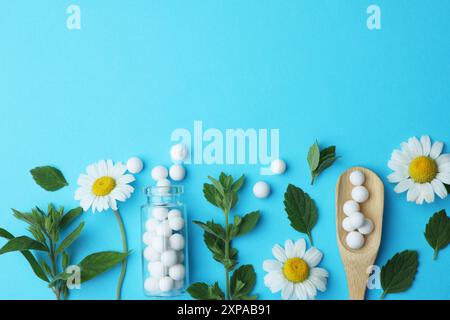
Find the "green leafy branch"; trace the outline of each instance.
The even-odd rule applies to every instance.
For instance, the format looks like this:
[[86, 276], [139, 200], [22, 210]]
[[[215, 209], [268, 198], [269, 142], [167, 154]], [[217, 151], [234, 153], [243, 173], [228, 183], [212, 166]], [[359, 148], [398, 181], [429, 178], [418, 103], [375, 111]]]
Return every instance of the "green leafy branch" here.
[[450, 244], [450, 217], [448, 217], [445, 210], [441, 210], [433, 215], [429, 220], [424, 233], [426, 239], [429, 244], [434, 250], [433, 260], [436, 260], [439, 251], [444, 248]]
[[[205, 222], [195, 221], [193, 222], [204, 230], [204, 241], [207, 247], [211, 252], [215, 260], [223, 265], [225, 271], [226, 293], [221, 290], [217, 282], [212, 285], [200, 282], [192, 284], [188, 289], [189, 294], [195, 299], [210, 300], [240, 300], [257, 299], [251, 293], [256, 282], [256, 274], [252, 265], [243, 265], [236, 269], [238, 252], [232, 245], [232, 241], [237, 237], [242, 236], [252, 231], [258, 222], [260, 217], [259, 211], [254, 211], [243, 216], [233, 215], [233, 223], [230, 223], [230, 213], [235, 206], [238, 200], [238, 192], [242, 187], [245, 180], [244, 175], [234, 182], [233, 176], [222, 173], [218, 180], [211, 177], [208, 177], [212, 184], [206, 183], [203, 189], [204, 195], [208, 202], [220, 209], [223, 212], [225, 220], [225, 227], [217, 223], [213, 220]], [[233, 273], [230, 279], [230, 272], [234, 272]]]
[[310, 148], [307, 156], [307, 160], [310, 168], [311, 174], [311, 185], [313, 185], [318, 176], [325, 170], [331, 166], [338, 158], [336, 155], [336, 146], [331, 146], [321, 150], [320, 149], [317, 140]]

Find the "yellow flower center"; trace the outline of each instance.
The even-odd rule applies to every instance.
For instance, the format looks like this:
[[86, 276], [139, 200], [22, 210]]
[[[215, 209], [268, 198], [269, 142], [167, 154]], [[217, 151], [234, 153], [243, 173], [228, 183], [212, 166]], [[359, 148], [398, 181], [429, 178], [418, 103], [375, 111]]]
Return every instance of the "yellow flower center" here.
[[429, 157], [425, 156], [420, 156], [411, 161], [409, 168], [409, 174], [412, 179], [417, 183], [424, 183], [431, 182], [436, 176], [438, 172], [438, 168], [435, 161]]
[[309, 274], [309, 267], [307, 263], [302, 259], [298, 258], [291, 258], [286, 261], [283, 267], [283, 272], [285, 277], [290, 281], [296, 283], [302, 282], [306, 280], [308, 278]]
[[97, 196], [105, 196], [111, 193], [114, 189], [116, 186], [116, 181], [112, 178], [107, 176], [103, 176], [105, 177], [98, 178], [94, 183], [92, 187], [92, 192]]

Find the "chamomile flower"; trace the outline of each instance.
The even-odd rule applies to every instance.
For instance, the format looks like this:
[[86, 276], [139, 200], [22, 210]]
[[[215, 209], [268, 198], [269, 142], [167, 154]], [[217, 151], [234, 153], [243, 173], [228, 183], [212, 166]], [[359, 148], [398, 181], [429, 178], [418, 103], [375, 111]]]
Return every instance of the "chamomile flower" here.
[[80, 201], [80, 205], [84, 211], [88, 211], [91, 207], [93, 212], [107, 210], [110, 208], [115, 211], [118, 210], [117, 205], [117, 201], [124, 201], [130, 197], [134, 190], [134, 188], [128, 184], [136, 180], [132, 174], [125, 174], [128, 167], [120, 162], [114, 164], [112, 160], [101, 160], [97, 163], [92, 164], [87, 167], [87, 174], [81, 174], [77, 182], [80, 187], [76, 190], [75, 199]]
[[419, 141], [416, 137], [412, 137], [406, 142], [401, 143], [401, 150], [394, 150], [387, 166], [394, 171], [388, 177], [389, 182], [397, 184], [393, 190], [397, 193], [402, 193], [407, 191], [407, 201], [423, 204], [424, 201], [428, 203], [434, 202], [436, 193], [442, 199], [447, 198], [447, 191], [444, 184], [450, 184], [450, 154], [442, 154], [444, 144], [441, 142], [435, 142], [432, 144], [429, 136], [422, 136]]
[[272, 252], [276, 260], [272, 259], [263, 261], [263, 269], [268, 272], [264, 279], [264, 284], [274, 293], [281, 291], [281, 296], [283, 300], [313, 300], [317, 294], [317, 290], [324, 292], [326, 289], [328, 274], [326, 270], [317, 266], [321, 261], [323, 254], [317, 249], [313, 247], [306, 251], [306, 243], [304, 239], [300, 239], [294, 244], [292, 240], [286, 240], [284, 249], [278, 244], [273, 247]]

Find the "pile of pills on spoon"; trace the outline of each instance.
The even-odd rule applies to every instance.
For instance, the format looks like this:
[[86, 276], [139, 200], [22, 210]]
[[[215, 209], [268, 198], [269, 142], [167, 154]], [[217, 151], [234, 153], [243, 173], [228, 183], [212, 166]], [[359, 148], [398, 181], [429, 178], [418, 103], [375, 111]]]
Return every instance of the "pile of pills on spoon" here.
[[342, 222], [342, 228], [347, 231], [346, 242], [351, 249], [359, 249], [363, 247], [365, 242], [364, 236], [369, 235], [373, 230], [374, 226], [372, 221], [364, 216], [361, 209], [361, 204], [367, 201], [370, 195], [368, 189], [363, 186], [365, 180], [365, 176], [363, 172], [357, 170], [352, 172], [349, 177], [350, 183], [354, 186], [351, 193], [352, 199], [345, 202], [343, 206], [343, 210], [346, 216]]
[[147, 247], [144, 250], [144, 257], [147, 262], [147, 268], [149, 276], [144, 283], [145, 290], [151, 294], [164, 293], [179, 289], [183, 287], [186, 273], [186, 269], [184, 265], [184, 257], [185, 240], [183, 233], [185, 222], [181, 211], [177, 209], [171, 209], [164, 207], [159, 207], [155, 206], [152, 211], [152, 216], [147, 220], [145, 225], [146, 231], [143, 236], [143, 241]]

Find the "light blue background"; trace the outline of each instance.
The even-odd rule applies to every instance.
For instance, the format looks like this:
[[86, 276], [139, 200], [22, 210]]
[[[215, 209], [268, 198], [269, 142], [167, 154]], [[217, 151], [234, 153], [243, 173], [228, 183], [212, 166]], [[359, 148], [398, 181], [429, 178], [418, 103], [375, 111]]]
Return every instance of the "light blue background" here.
[[[12, 217], [10, 207], [25, 211], [35, 205], [45, 206], [49, 201], [71, 207], [79, 205], [73, 199], [77, 178], [87, 165], [100, 159], [123, 161], [134, 155], [142, 156], [147, 166], [135, 185], [138, 191], [122, 208], [131, 247], [136, 252], [130, 257], [123, 293], [125, 299], [145, 299], [141, 286], [139, 206], [146, 201], [140, 189], [150, 183], [150, 167], [161, 163], [169, 165], [170, 134], [176, 127], [192, 129], [194, 120], [202, 120], [205, 128], [280, 128], [281, 154], [290, 167], [286, 175], [266, 178], [273, 188], [273, 194], [268, 200], [256, 200], [251, 193], [251, 185], [259, 179], [259, 166], [189, 166], [185, 198], [191, 220], [220, 219], [220, 213], [203, 199], [201, 190], [208, 174], [216, 176], [223, 170], [236, 176], [244, 172], [248, 177], [238, 209], [239, 214], [260, 208], [263, 218], [255, 231], [234, 243], [240, 251], [240, 263], [253, 263], [259, 276], [254, 292], [264, 299], [279, 299], [280, 295], [270, 293], [263, 283], [262, 261], [271, 257], [272, 245], [303, 236], [290, 227], [281, 201], [288, 182], [301, 186], [317, 201], [320, 217], [313, 234], [316, 244], [325, 254], [321, 266], [330, 270], [328, 290], [317, 299], [347, 299], [347, 285], [335, 238], [335, 184], [339, 175], [349, 166], [362, 165], [375, 170], [386, 183], [386, 200], [383, 239], [377, 262], [381, 266], [396, 252], [406, 249], [418, 249], [420, 257], [419, 271], [412, 288], [405, 293], [387, 296], [392, 299], [450, 299], [450, 248], [441, 252], [437, 261], [432, 261], [432, 250], [422, 236], [426, 222], [433, 213], [442, 208], [450, 209], [450, 200], [438, 200], [432, 205], [417, 206], [406, 202], [405, 195], [396, 195], [386, 178], [390, 171], [386, 165], [393, 149], [410, 136], [426, 134], [449, 144], [450, 57], [449, 18], [450, 3], [446, 0], [424, 1], [420, 0], [374, 1], [382, 8], [382, 30], [371, 31], [366, 28], [366, 9], [373, 1], [308, 0], [302, 1], [247, 0], [207, 1], [98, 1], [76, 0], [82, 11], [82, 31], [69, 31], [66, 27], [66, 8], [72, 1], [0, 1], [0, 166], [2, 170], [0, 188], [0, 225], [17, 235], [24, 234], [24, 225]], [[53, 299], [53, 295], [44, 283], [36, 278], [21, 255], [15, 253], [0, 256], [0, 299]], [[111, 211], [94, 215], [89, 212], [84, 215], [86, 227], [73, 249], [75, 261], [96, 250], [121, 250], [119, 231]], [[223, 283], [223, 272], [220, 265], [213, 261], [203, 243], [201, 231], [190, 223], [191, 280]], [[308, 147], [317, 138], [323, 146], [335, 144], [341, 159], [319, 178], [315, 186], [310, 186], [306, 155]], [[71, 186], [55, 193], [45, 192], [35, 185], [27, 171], [33, 167], [48, 164], [58, 166], [66, 175]], [[117, 268], [73, 291], [72, 299], [113, 299], [119, 272]], [[369, 299], [379, 299], [380, 289], [368, 293]]]

